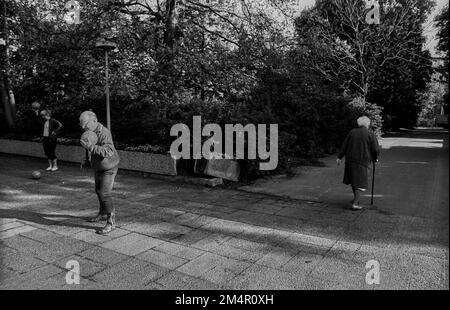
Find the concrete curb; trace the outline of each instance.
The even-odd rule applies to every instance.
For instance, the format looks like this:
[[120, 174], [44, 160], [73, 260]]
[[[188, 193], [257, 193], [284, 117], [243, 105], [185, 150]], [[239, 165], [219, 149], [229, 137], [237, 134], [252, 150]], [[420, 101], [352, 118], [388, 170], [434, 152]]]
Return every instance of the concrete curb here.
[[[144, 176], [142, 177], [156, 179], [160, 180], [173, 182], [188, 183], [196, 185], [202, 185], [211, 187], [215, 187], [223, 185], [223, 179], [219, 178], [207, 178], [187, 176], [168, 176], [162, 175], [143, 172], [141, 173]], [[130, 171], [125, 170], [127, 173], [130, 172], [136, 173], [136, 171]]]
[[242, 186], [244, 187], [239, 187], [234, 190], [236, 190], [241, 191], [247, 193], [262, 195], [273, 198], [276, 198], [291, 201], [299, 201], [317, 203], [322, 203], [320, 204], [326, 203], [323, 201], [313, 197], [307, 196], [299, 198], [297, 197], [293, 197], [289, 195], [279, 194], [270, 193], [266, 191], [253, 188], [250, 188], [250, 186]]
[[[119, 166], [120, 169], [130, 170], [164, 175], [177, 176], [176, 160], [169, 155], [136, 152], [124, 151], [119, 150], [118, 152], [121, 159]], [[0, 139], [0, 152], [3, 153], [28, 156], [40, 158], [45, 158], [42, 145], [40, 142]], [[56, 151], [57, 159], [67, 162], [80, 163], [85, 154], [85, 150], [80, 146], [71, 146], [58, 144]]]
[[[121, 173], [147, 178], [164, 181], [177, 183], [186, 183], [195, 185], [199, 185], [212, 187], [223, 186], [223, 179], [219, 178], [206, 178], [202, 177], [182, 176], [175, 176], [163, 175], [159, 174], [126, 169], [120, 168]], [[6, 153], [0, 148], [0, 154], [2, 155], [9, 156], [34, 158], [38, 158], [43, 159], [41, 157], [26, 155]], [[60, 161], [66, 165], [75, 166], [79, 166], [79, 163], [62, 160]], [[85, 169], [91, 169], [90, 167]]]

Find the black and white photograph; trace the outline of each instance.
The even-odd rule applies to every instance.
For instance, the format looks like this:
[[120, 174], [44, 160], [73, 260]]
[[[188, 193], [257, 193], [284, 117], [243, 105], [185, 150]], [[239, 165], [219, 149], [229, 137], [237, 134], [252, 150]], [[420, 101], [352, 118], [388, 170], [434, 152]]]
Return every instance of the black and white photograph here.
[[449, 0], [0, 0], [0, 291], [48, 291], [145, 291], [168, 306], [281, 305], [283, 291], [449, 291], [449, 190], [448, 71]]

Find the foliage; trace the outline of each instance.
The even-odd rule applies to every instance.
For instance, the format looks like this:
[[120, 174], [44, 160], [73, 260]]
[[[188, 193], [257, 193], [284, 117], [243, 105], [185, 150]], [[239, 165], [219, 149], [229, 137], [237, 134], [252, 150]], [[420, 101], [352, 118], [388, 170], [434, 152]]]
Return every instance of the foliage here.
[[381, 136], [382, 132], [383, 124], [383, 120], [381, 114], [383, 109], [375, 104], [370, 103], [366, 102], [364, 98], [358, 97], [352, 100], [349, 104], [348, 107], [350, 115], [349, 115], [348, 119], [353, 122], [361, 116], [367, 116], [371, 121], [371, 129], [378, 135], [376, 136]]
[[[438, 29], [437, 38], [438, 36], [438, 42], [437, 49], [443, 53], [448, 60], [449, 43], [448, 39], [450, 34], [449, 31], [449, 6], [447, 5], [440, 13], [435, 19], [436, 25]], [[448, 75], [448, 70], [447, 73]]]
[[445, 97], [448, 92], [448, 86], [442, 83], [438, 80], [433, 80], [427, 87], [426, 91], [420, 95], [419, 100], [421, 103], [421, 111], [419, 115], [418, 122], [418, 126], [431, 127], [436, 126], [436, 118], [441, 115], [442, 109], [446, 106]]
[[[94, 111], [102, 123], [106, 121], [104, 88], [105, 82], [105, 53], [94, 46], [99, 39], [107, 39], [117, 44], [117, 50], [109, 52], [112, 132], [119, 149], [166, 153], [174, 139], [170, 134], [170, 128], [177, 123], [191, 124], [193, 115], [201, 115], [203, 123], [234, 124], [279, 124], [279, 171], [285, 170], [300, 158], [314, 158], [335, 152], [360, 115], [369, 115], [377, 132], [381, 127], [382, 110], [412, 124], [420, 107], [417, 93], [426, 88], [429, 71], [429, 55], [422, 51], [421, 21], [429, 10], [431, 1], [424, 1], [412, 7], [394, 7], [395, 0], [382, 1], [387, 9], [382, 17], [384, 22], [380, 26], [368, 25], [364, 22], [364, 1], [358, 0], [354, 6], [343, 0], [334, 1], [322, 0], [293, 20], [296, 11], [295, 0], [186, 1], [82, 0], [81, 25], [68, 25], [63, 19], [65, 0], [8, 0], [11, 84], [16, 95], [18, 120], [15, 135], [26, 135], [27, 112], [32, 101], [40, 100], [64, 126], [63, 133], [66, 143], [76, 142], [81, 133], [78, 123], [79, 114], [86, 109]], [[265, 175], [258, 168], [258, 160], [242, 160], [244, 173], [250, 178]], [[392, 29], [395, 19], [400, 24]], [[1, 134], [9, 129], [0, 127]]]
[[[442, 11], [435, 19], [436, 25], [438, 29], [437, 37], [438, 39], [438, 43], [437, 47], [439, 51], [440, 51], [444, 58], [443, 64], [439, 66], [438, 71], [441, 75], [443, 83], [448, 83], [449, 65], [449, 47], [448, 43], [449, 31], [449, 6], [447, 5]], [[449, 114], [448, 97], [448, 88], [443, 98], [444, 102], [444, 110], [446, 114]]]
[[391, 0], [380, 1], [380, 24], [371, 25], [366, 22], [366, 12], [365, 1], [341, 0], [321, 0], [312, 8], [302, 13], [296, 21], [298, 36], [298, 57], [309, 58], [312, 67], [326, 78], [337, 82], [342, 90], [354, 97], [361, 97], [372, 103], [384, 108], [385, 115], [394, 119], [395, 126], [411, 127], [415, 125], [420, 104], [417, 100], [417, 94], [424, 90], [431, 76], [431, 55], [422, 49], [425, 41], [422, 25], [433, 6], [433, 2], [429, 0], [423, 1]]

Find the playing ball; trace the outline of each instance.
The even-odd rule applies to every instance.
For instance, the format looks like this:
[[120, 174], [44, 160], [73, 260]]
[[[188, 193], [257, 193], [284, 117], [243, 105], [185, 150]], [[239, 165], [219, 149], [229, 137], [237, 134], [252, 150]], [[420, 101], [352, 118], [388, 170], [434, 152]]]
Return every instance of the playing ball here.
[[41, 177], [41, 172], [39, 171], [33, 171], [32, 174], [32, 178], [35, 179], [40, 179]]
[[96, 145], [98, 141], [98, 137], [97, 137], [96, 133], [95, 133], [91, 131], [85, 131], [82, 135], [80, 139], [80, 141], [83, 141], [90, 145]]

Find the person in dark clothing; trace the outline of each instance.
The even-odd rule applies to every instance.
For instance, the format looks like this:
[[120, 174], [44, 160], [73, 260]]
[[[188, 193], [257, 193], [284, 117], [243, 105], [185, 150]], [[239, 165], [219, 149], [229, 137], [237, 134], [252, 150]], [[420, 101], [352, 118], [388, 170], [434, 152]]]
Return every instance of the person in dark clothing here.
[[[90, 222], [98, 222], [106, 219], [106, 223], [105, 227], [98, 231], [99, 234], [107, 234], [115, 228], [115, 209], [112, 201], [112, 197], [111, 193], [114, 185], [114, 181], [118, 171], [118, 167], [120, 159], [117, 151], [114, 145], [110, 131], [100, 123], [97, 120], [96, 114], [90, 111], [84, 111], [80, 117], [80, 126], [86, 131], [92, 132], [97, 137], [80, 139], [80, 143], [90, 154], [90, 162], [95, 172], [95, 190], [99, 201], [100, 207], [98, 215], [90, 220]], [[85, 162], [89, 161], [88, 157]]]
[[360, 199], [361, 192], [367, 191], [368, 187], [369, 170], [372, 162], [376, 162], [378, 158], [380, 150], [377, 138], [373, 132], [369, 130], [370, 120], [367, 116], [362, 116], [357, 121], [359, 128], [351, 130], [344, 142], [338, 155], [337, 164], [340, 165], [344, 156], [345, 158], [345, 169], [343, 183], [352, 187], [354, 198], [352, 202], [352, 210], [361, 210]]
[[21, 117], [21, 126], [23, 130], [26, 134], [35, 138], [42, 138], [42, 118], [40, 113], [41, 105], [38, 101], [34, 101], [31, 105], [31, 108], [24, 111]]
[[40, 113], [40, 108], [41, 106], [39, 102], [36, 101], [31, 104], [32, 115], [33, 114], [35, 115], [33, 116], [39, 117]]
[[48, 110], [44, 110], [39, 112], [44, 120], [43, 133], [42, 132], [43, 140], [43, 146], [45, 154], [48, 160], [49, 166], [46, 170], [49, 171], [57, 171], [58, 169], [57, 162], [57, 158], [55, 153], [57, 142], [57, 138], [60, 131], [63, 125], [57, 120], [51, 117], [51, 112]]

